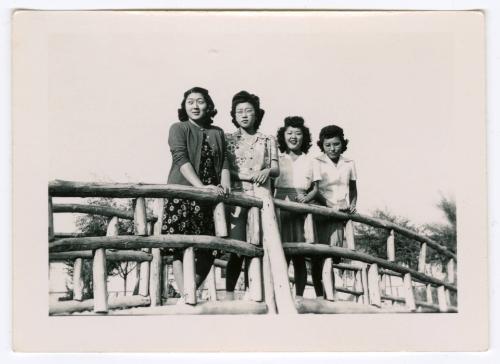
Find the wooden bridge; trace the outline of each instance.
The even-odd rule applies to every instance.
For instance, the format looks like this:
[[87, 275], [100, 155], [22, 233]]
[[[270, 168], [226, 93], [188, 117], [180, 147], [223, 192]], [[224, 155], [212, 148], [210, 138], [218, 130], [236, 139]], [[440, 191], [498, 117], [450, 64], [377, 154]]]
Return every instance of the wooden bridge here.
[[[240, 193], [232, 193], [224, 198], [207, 189], [176, 185], [83, 183], [56, 180], [49, 183], [49, 262], [73, 260], [73, 300], [52, 303], [49, 308], [49, 315], [63, 315], [81, 312], [118, 315], [123, 314], [157, 315], [170, 314], [280, 314], [327, 313], [430, 312], [457, 312], [456, 301], [456, 254], [433, 240], [390, 222], [356, 214], [350, 215], [329, 208], [273, 199], [264, 188], [256, 188], [255, 197]], [[194, 248], [236, 253], [249, 258], [248, 278], [248, 300], [218, 301], [214, 270], [224, 268], [226, 261], [216, 260], [205, 282], [208, 286], [209, 300], [198, 302], [196, 291]], [[161, 235], [164, 197], [186, 198], [214, 203], [215, 236]], [[323, 282], [326, 294], [325, 298], [295, 300], [292, 295], [285, 255], [324, 256]], [[82, 213], [110, 217], [106, 236], [97, 237], [79, 236], [64, 236], [54, 232], [53, 213]], [[141, 262], [138, 295], [107, 298], [107, 260]], [[184, 294], [186, 305], [174, 305], [162, 302], [162, 290], [166, 289], [164, 273], [170, 263], [161, 252], [161, 248], [183, 248]], [[383, 259], [356, 250], [353, 222], [387, 230], [387, 258]], [[314, 221], [319, 215], [327, 223], [328, 219], [346, 221], [345, 248], [316, 244]], [[277, 215], [281, 209], [306, 216], [305, 228], [306, 242], [281, 242]], [[131, 198], [136, 200], [134, 210], [128, 211], [110, 207], [76, 204], [52, 204], [52, 197], [92, 197]], [[248, 207], [247, 241], [229, 239], [224, 204]], [[420, 245], [417, 270], [395, 263], [395, 246], [398, 234], [408, 237]], [[446, 258], [445, 279], [439, 279], [424, 272], [429, 248]], [[83, 259], [92, 259], [93, 299], [83, 299], [82, 266]], [[331, 277], [332, 270], [352, 271], [353, 287], [334, 286]], [[384, 288], [385, 277], [400, 276], [403, 292], [399, 297]], [[134, 235], [118, 235], [118, 219], [134, 220]], [[145, 198], [157, 199], [154, 216], [147, 216]], [[352, 298], [344, 301], [333, 300], [334, 290]], [[415, 294], [416, 286], [425, 290], [425, 300], [418, 300]], [[332, 264], [332, 257], [344, 258], [343, 264]]]

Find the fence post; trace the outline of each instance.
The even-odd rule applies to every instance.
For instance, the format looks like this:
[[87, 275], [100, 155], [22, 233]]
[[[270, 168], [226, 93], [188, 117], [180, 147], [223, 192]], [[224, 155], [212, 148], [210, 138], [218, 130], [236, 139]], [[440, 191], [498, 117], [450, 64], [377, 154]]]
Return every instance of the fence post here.
[[[161, 252], [160, 248], [152, 248], [151, 251], [153, 258], [150, 265], [150, 279], [149, 290], [151, 302], [151, 306], [157, 306], [162, 304], [161, 280], [162, 272], [162, 261]], [[154, 226], [154, 236], [161, 236], [161, 230], [163, 218], [163, 211], [164, 199], [160, 198], [155, 200], [155, 216], [158, 218]]]
[[[105, 250], [106, 249], [100, 248], [93, 251], [93, 265], [92, 269], [93, 275], [93, 284], [94, 306], [94, 312], [106, 313], [108, 310], [108, 304], [107, 300], [108, 296], [107, 287], [107, 266]], [[118, 229], [118, 219], [115, 215], [108, 224], [106, 236], [117, 236], [119, 232]]]
[[[249, 261], [248, 275], [249, 283], [249, 289], [250, 297], [253, 301], [257, 301], [259, 302], [263, 300], [262, 283], [262, 269], [261, 258], [257, 257], [251, 257]], [[260, 237], [261, 233], [260, 228], [260, 224], [259, 207], [253, 207], [248, 210], [247, 227], [246, 229], [247, 233], [247, 242], [254, 245], [260, 245]]]
[[208, 285], [208, 289], [209, 299], [212, 301], [217, 301], [216, 277], [215, 272], [215, 267], [213, 264], [207, 276], [206, 281]]
[[195, 262], [194, 247], [189, 247], [184, 250], [183, 257], [183, 271], [184, 289], [184, 293], [185, 303], [195, 305], [197, 301], [196, 292], [196, 281]]
[[264, 249], [268, 254], [273, 283], [277, 309], [280, 314], [297, 314], [297, 309], [290, 289], [287, 265], [282, 245], [280, 234], [276, 217], [274, 203], [269, 191], [263, 187], [254, 188], [256, 197], [261, 198], [263, 203], [262, 212], [263, 240], [263, 245]]
[[355, 284], [354, 286], [356, 291], [363, 291], [363, 295], [357, 295], [356, 298], [356, 302], [360, 303], [361, 302], [362, 304], [363, 300], [364, 290], [362, 280], [362, 270], [357, 270], [354, 275], [355, 277]]
[[334, 300], [335, 292], [334, 278], [333, 265], [333, 261], [331, 257], [325, 258], [322, 270], [322, 277], [324, 292], [327, 300], [332, 301]]
[[[143, 197], [139, 197], [136, 201], [134, 212], [134, 231], [135, 235], [142, 236], [147, 236], [151, 231], [151, 225], [147, 222], [146, 209], [145, 199]], [[140, 263], [139, 295], [148, 297], [149, 293], [150, 263], [147, 261]], [[149, 253], [151, 249], [145, 248], [141, 250]]]
[[447, 312], [448, 310], [448, 301], [446, 296], [445, 287], [441, 285], [437, 287], [438, 300], [439, 310], [441, 312]]
[[381, 308], [381, 301], [379, 281], [378, 264], [371, 264], [368, 269], [368, 284], [369, 300], [370, 304]]
[[426, 262], [427, 250], [427, 243], [423, 242], [422, 241], [420, 248], [418, 264], [418, 271], [422, 273], [425, 273]]
[[276, 300], [274, 293], [274, 285], [273, 278], [270, 265], [269, 254], [266, 250], [264, 250], [263, 263], [263, 280], [265, 301], [268, 309], [268, 314], [277, 314]]
[[394, 230], [391, 229], [389, 235], [387, 239], [387, 260], [391, 262], [395, 261], [395, 235]]
[[346, 239], [346, 248], [348, 249], [355, 250], [355, 246], [354, 225], [352, 220], [348, 220], [345, 227]]
[[49, 242], [53, 241], [55, 238], [54, 230], [53, 213], [52, 198], [50, 195], [48, 198], [48, 238]]
[[[168, 301], [169, 287], [169, 275], [168, 270], [169, 272], [169, 266], [166, 259], [164, 261], [162, 258], [162, 295], [165, 300]], [[182, 294], [182, 291], [178, 293]]]
[[413, 288], [412, 282], [412, 278], [410, 273], [405, 273], [403, 279], [403, 284], [404, 292], [405, 304], [408, 309], [412, 311], [416, 310], [416, 306]]
[[315, 227], [313, 214], [312, 213], [308, 213], [304, 221], [304, 234], [305, 242], [308, 243], [313, 243], [317, 242], [316, 232]]
[[215, 205], [213, 213], [214, 219], [215, 231], [215, 235], [219, 237], [226, 237], [228, 236], [228, 232], [226, 219], [225, 208], [224, 203], [220, 202]]
[[431, 304], [433, 303], [432, 292], [432, 288], [431, 284], [426, 284], [426, 302]]
[[73, 275], [72, 279], [73, 283], [73, 300], [80, 301], [84, 300], [83, 299], [83, 288], [84, 284], [82, 274], [83, 259], [81, 258], [77, 258], [74, 260], [73, 271]]
[[455, 262], [453, 258], [450, 258], [447, 264], [447, 276], [446, 276], [448, 284], [449, 283], [455, 283], [456, 277], [456, 269]]

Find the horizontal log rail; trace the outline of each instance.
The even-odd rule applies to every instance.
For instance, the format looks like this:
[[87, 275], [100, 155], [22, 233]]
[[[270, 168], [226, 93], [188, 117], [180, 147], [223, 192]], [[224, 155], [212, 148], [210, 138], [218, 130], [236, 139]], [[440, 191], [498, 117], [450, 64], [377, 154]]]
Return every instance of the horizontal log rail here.
[[[152, 254], [141, 251], [126, 250], [114, 251], [109, 248], [106, 252], [106, 259], [112, 261], [136, 261], [134, 262], [151, 261], [152, 259]], [[91, 250], [84, 250], [82, 251], [74, 251], [54, 253], [49, 253], [49, 261], [53, 262], [58, 261], [62, 261], [71, 260], [79, 258], [86, 259], [93, 259], [93, 254]]]
[[231, 239], [225, 239], [213, 236], [201, 235], [196, 236], [171, 234], [172, 235], [136, 236], [119, 236], [87, 237], [60, 239], [49, 244], [49, 252], [54, 253], [87, 250], [92, 250], [100, 248], [124, 250], [146, 248], [183, 248], [192, 247], [202, 249], [208, 249], [221, 250], [246, 256], [262, 256], [263, 252], [262, 248], [242, 241]]
[[219, 196], [217, 192], [205, 187], [195, 187], [171, 184], [139, 184], [117, 183], [90, 183], [56, 180], [49, 182], [49, 196], [56, 197], [100, 197], [123, 198], [134, 198], [138, 197], [153, 198], [162, 198], [167, 197], [184, 198], [207, 202], [223, 202], [232, 205], [236, 205], [246, 207], [262, 207], [262, 200], [243, 193], [234, 192], [225, 197]]
[[[103, 206], [80, 204], [53, 204], [53, 213], [81, 213], [93, 215], [97, 215], [109, 217], [113, 217], [115, 216], [122, 219], [130, 220], [134, 220], [134, 211], [116, 208], [107, 206]], [[156, 222], [158, 218], [151, 216], [146, 218], [148, 222]]]
[[431, 247], [444, 255], [452, 258], [456, 261], [457, 258], [455, 253], [429, 238], [390, 222], [359, 214], [352, 214], [344, 213], [334, 209], [321, 206], [305, 204], [277, 199], [275, 201], [275, 206], [281, 209], [297, 213], [304, 214], [313, 213], [311, 214], [324, 216], [346, 221], [350, 220], [372, 226], [394, 231], [414, 240], [427, 243], [429, 247]]
[[405, 303], [406, 301], [407, 300], [403, 297], [399, 297], [388, 295], [381, 295], [381, 299], [384, 300], [388, 300], [394, 302]]
[[[68, 314], [77, 312], [92, 311], [94, 307], [94, 300], [92, 299], [81, 301], [76, 301], [72, 300], [55, 302], [49, 305], [49, 315]], [[150, 298], [137, 295], [132, 296], [127, 296], [112, 298], [110, 298], [108, 304], [110, 309], [123, 309], [133, 307], [149, 306], [150, 302]]]
[[372, 256], [368, 254], [339, 247], [334, 247], [320, 244], [300, 243], [287, 243], [283, 244], [285, 254], [292, 255], [323, 256], [340, 257], [360, 261], [371, 264], [376, 264], [381, 267], [398, 272], [403, 274], [410, 273], [413, 278], [423, 282], [446, 287], [447, 288], [452, 291], [457, 291], [456, 286], [419, 272], [414, 270], [383, 259]]

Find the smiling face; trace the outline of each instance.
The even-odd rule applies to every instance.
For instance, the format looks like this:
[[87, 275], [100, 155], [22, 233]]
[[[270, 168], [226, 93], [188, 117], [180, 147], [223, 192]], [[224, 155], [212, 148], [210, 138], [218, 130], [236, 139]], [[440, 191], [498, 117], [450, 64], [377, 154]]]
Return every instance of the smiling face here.
[[300, 128], [292, 127], [291, 126], [286, 129], [284, 134], [286, 146], [287, 148], [287, 152], [291, 151], [295, 153], [300, 152], [301, 150], [302, 145], [303, 141], [303, 133], [301, 129]]
[[235, 110], [236, 121], [239, 126], [244, 129], [248, 131], [253, 131], [256, 119], [256, 115], [255, 110], [252, 104], [247, 102], [243, 102], [245, 103], [240, 103], [236, 105]]
[[337, 162], [339, 158], [342, 153], [343, 147], [341, 139], [338, 137], [332, 137], [334, 138], [330, 138], [324, 139], [323, 144], [323, 149], [326, 155], [331, 159]]
[[186, 112], [190, 120], [195, 121], [199, 121], [205, 118], [207, 114], [208, 105], [205, 99], [201, 93], [190, 93], [186, 99], [185, 106]]

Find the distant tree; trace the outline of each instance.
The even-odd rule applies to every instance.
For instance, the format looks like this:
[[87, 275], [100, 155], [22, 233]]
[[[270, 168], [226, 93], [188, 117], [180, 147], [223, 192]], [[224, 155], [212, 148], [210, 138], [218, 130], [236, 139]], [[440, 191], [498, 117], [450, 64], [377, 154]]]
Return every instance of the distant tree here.
[[[439, 201], [436, 205], [442, 212], [446, 219], [446, 223], [440, 223], [428, 224], [424, 226], [425, 233], [428, 237], [452, 251], [456, 253], [457, 245], [457, 230], [456, 207], [456, 203], [454, 198], [442, 195]], [[442, 260], [443, 264], [446, 258], [431, 249], [430, 259], [434, 261], [438, 261]]]
[[[385, 259], [387, 258], [387, 239], [390, 233], [386, 229], [373, 227], [365, 224], [355, 224], [356, 247], [362, 251], [374, 256]], [[395, 255], [396, 262], [407, 266], [416, 270], [418, 263], [418, 257], [420, 244], [414, 240], [406, 237], [400, 234], [396, 234]], [[386, 210], [377, 210], [371, 215], [375, 218], [392, 222], [409, 230], [417, 231], [420, 230], [407, 219], [393, 214]]]
[[[107, 228], [110, 218], [105, 216], [89, 215], [84, 214], [77, 217], [76, 222], [77, 232], [84, 236], [105, 236], [107, 232]], [[136, 263], [107, 261], [107, 270], [108, 276], [119, 275], [124, 281], [124, 295], [127, 289], [126, 284], [126, 280], [130, 272], [136, 267]], [[82, 269], [82, 273], [84, 288], [84, 299], [92, 298], [93, 294], [92, 279], [92, 260], [83, 260]], [[87, 204], [99, 206], [106, 206], [129, 210], [133, 210], [133, 200], [129, 199], [124, 203], [119, 203], [115, 200], [110, 198], [91, 198], [86, 200]], [[133, 220], [119, 219], [118, 226], [118, 231], [120, 235], [128, 235], [133, 234], [134, 230]], [[73, 260], [66, 262], [66, 273], [72, 277], [73, 273]], [[152, 212], [148, 210], [148, 215]]]

